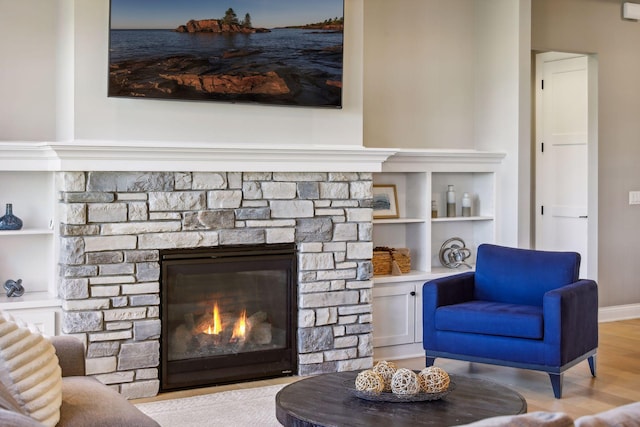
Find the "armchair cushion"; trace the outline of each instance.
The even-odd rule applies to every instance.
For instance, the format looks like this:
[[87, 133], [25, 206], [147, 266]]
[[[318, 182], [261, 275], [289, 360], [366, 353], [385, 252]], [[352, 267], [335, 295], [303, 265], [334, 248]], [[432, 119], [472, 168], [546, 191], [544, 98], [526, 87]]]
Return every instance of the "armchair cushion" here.
[[543, 339], [544, 325], [541, 307], [493, 302], [489, 301], [471, 301], [463, 303], [440, 307], [436, 310], [435, 319], [435, 329], [442, 330], [469, 333], [504, 336], [533, 339]]

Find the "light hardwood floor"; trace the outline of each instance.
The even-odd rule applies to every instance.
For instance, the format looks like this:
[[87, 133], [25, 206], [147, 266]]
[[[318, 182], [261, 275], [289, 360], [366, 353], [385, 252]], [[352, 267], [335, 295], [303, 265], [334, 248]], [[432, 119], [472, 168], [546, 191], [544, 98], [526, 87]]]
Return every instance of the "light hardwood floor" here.
[[[436, 364], [450, 373], [488, 379], [509, 386], [523, 395], [528, 403], [528, 412], [539, 411], [559, 411], [567, 413], [574, 418], [599, 412], [632, 402], [640, 401], [640, 319], [599, 324], [600, 337], [597, 361], [597, 378], [591, 376], [587, 362], [583, 362], [567, 371], [564, 376], [563, 397], [555, 400], [549, 379], [546, 373], [503, 367], [440, 359], [436, 360]], [[235, 389], [287, 383], [300, 379], [300, 377], [286, 377], [276, 379], [166, 393], [151, 398], [134, 400], [133, 403], [153, 401], [198, 395]], [[398, 366], [413, 369], [422, 369], [424, 365], [424, 358], [394, 360]]]

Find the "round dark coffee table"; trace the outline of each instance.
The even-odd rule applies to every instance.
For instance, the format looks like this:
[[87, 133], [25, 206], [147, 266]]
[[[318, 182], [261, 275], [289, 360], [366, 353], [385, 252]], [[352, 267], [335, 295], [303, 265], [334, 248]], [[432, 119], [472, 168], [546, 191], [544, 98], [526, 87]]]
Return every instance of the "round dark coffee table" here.
[[462, 376], [450, 376], [456, 385], [455, 389], [442, 400], [405, 403], [377, 402], [360, 399], [344, 386], [349, 381], [355, 381], [357, 371], [346, 372], [324, 374], [303, 379], [286, 386], [276, 395], [276, 417], [281, 424], [288, 427], [353, 426], [371, 427], [380, 426], [448, 426], [469, 423], [493, 416], [522, 414], [527, 411], [527, 403], [523, 396], [517, 392], [494, 382]]

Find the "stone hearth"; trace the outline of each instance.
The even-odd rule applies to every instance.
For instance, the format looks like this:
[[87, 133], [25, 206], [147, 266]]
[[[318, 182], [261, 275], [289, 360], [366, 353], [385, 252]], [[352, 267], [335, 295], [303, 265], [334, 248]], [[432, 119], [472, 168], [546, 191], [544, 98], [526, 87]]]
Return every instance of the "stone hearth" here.
[[130, 398], [154, 396], [158, 391], [159, 341], [161, 333], [159, 303], [159, 249], [246, 244], [297, 243], [298, 269], [298, 370], [301, 375], [366, 368], [372, 365], [371, 321], [372, 277], [372, 173], [344, 172], [113, 172], [59, 172], [57, 178], [60, 195], [60, 269], [59, 294], [62, 301], [62, 332], [83, 338], [87, 346], [87, 372]]

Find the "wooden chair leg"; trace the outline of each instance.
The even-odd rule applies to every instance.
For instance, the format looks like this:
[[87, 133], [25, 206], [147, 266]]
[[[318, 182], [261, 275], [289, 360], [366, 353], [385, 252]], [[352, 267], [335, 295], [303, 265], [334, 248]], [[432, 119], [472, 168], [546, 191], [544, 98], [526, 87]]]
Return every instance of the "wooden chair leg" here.
[[549, 375], [553, 389], [555, 398], [560, 399], [562, 395], [562, 391], [563, 375], [562, 373], [558, 374], [553, 373], [549, 373]]
[[433, 366], [436, 358], [435, 357], [431, 357], [427, 356], [426, 359], [426, 367], [428, 367]]
[[593, 377], [596, 377], [596, 355], [595, 355], [588, 357], [588, 361], [591, 373]]

